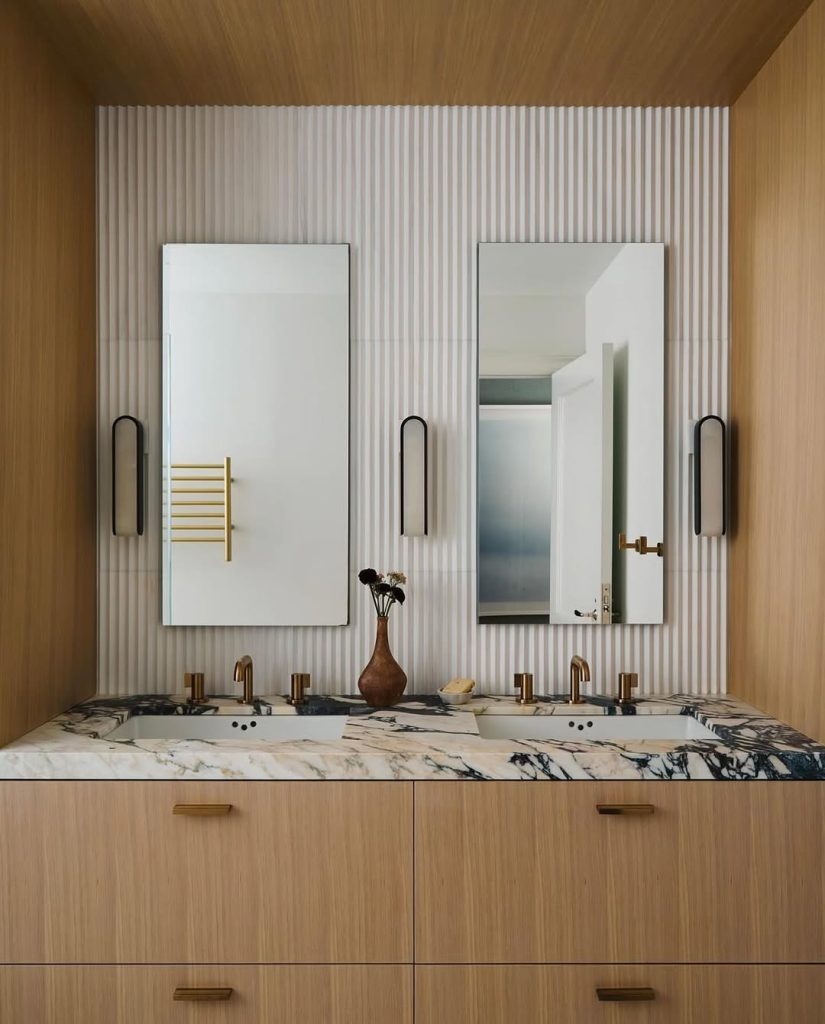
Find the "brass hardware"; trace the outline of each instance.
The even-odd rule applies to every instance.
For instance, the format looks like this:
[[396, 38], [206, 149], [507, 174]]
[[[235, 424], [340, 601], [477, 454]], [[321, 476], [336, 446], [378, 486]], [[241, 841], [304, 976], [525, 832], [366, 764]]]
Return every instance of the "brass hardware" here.
[[221, 537], [172, 537], [172, 543], [224, 543], [224, 539], [222, 535]]
[[634, 673], [620, 672], [618, 679], [619, 687], [617, 699], [617, 703], [621, 705], [628, 705], [633, 703], [632, 690], [638, 688], [638, 673]]
[[[221, 475], [193, 475], [172, 473], [169, 504], [173, 506], [184, 506], [188, 511], [168, 514], [170, 519], [186, 518], [191, 519], [218, 518], [223, 519], [223, 525], [170, 523], [171, 541], [175, 543], [223, 543], [225, 562], [232, 562], [231, 482], [231, 457], [226, 457], [222, 463], [199, 464], [193, 463], [179, 463], [170, 465], [172, 470], [204, 470], [219, 469], [224, 471]], [[221, 537], [205, 536], [188, 537], [179, 535], [183, 530], [201, 534], [220, 531]], [[222, 507], [222, 511], [200, 513], [190, 510], [208, 506]], [[202, 486], [193, 487], [173, 486], [182, 482], [198, 483]], [[203, 486], [204, 483], [221, 482], [221, 487]], [[200, 497], [213, 494], [222, 496], [220, 500]], [[197, 498], [175, 498], [174, 495], [197, 495]]]
[[620, 815], [639, 816], [652, 815], [655, 810], [654, 805], [650, 804], [596, 804], [597, 813], [601, 815], [615, 816]]
[[642, 555], [655, 554], [659, 557], [663, 557], [664, 551], [664, 546], [662, 541], [650, 547], [647, 542], [647, 536], [642, 535], [634, 541], [628, 541], [624, 533], [620, 533], [618, 542], [619, 550], [632, 550]]
[[568, 703], [573, 704], [580, 704], [585, 703], [580, 693], [580, 686], [581, 682], [589, 682], [591, 678], [589, 663], [579, 655], [575, 655], [571, 660], [570, 667], [570, 694]]
[[225, 562], [231, 562], [232, 558], [232, 533], [231, 510], [231, 486], [232, 482], [231, 471], [231, 460], [229, 456], [224, 459], [224, 492], [225, 496], [224, 517]]
[[600, 624], [611, 624], [613, 616], [612, 609], [612, 587], [610, 583], [603, 583], [601, 589], [601, 616], [599, 620]]
[[596, 993], [599, 1001], [614, 1002], [651, 1001], [655, 1000], [655, 993], [654, 989], [647, 987], [624, 987], [608, 988], [596, 987]]
[[220, 988], [208, 988], [204, 987], [194, 988], [179, 987], [174, 990], [173, 997], [173, 1001], [203, 1002], [226, 1001], [230, 999], [233, 993], [232, 987]]
[[219, 526], [208, 524], [201, 525], [195, 524], [179, 524], [174, 527], [175, 530], [185, 530], [206, 531], [223, 530], [225, 526], [221, 525]]
[[246, 705], [250, 705], [254, 703], [253, 687], [253, 664], [251, 656], [245, 655], [236, 661], [233, 674], [234, 682], [243, 682], [243, 697], [238, 700], [238, 702]]
[[291, 673], [291, 689], [290, 696], [287, 700], [290, 705], [301, 705], [305, 703], [304, 690], [311, 687], [311, 680], [310, 673]]
[[173, 807], [173, 815], [177, 815], [201, 817], [209, 817], [224, 816], [230, 813], [233, 805], [231, 804], [210, 803], [208, 804], [175, 804]]
[[189, 701], [190, 704], [201, 704], [206, 703], [204, 679], [204, 672], [196, 672], [194, 673], [185, 673], [185, 687], [191, 690]]
[[534, 679], [532, 673], [516, 673], [514, 676], [514, 687], [520, 690], [520, 696], [516, 698], [517, 702], [522, 705], [532, 705], [536, 703], [534, 695]]

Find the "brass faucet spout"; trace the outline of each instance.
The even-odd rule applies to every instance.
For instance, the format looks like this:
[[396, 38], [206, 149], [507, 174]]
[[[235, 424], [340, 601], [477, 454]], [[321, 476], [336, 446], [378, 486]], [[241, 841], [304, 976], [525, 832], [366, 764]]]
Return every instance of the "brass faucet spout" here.
[[236, 661], [234, 668], [234, 682], [243, 682], [243, 698], [239, 698], [239, 703], [250, 705], [254, 703], [253, 680], [253, 664], [251, 656], [245, 655]]
[[580, 689], [581, 682], [589, 682], [591, 678], [589, 665], [587, 661], [579, 655], [575, 655], [571, 660], [570, 667], [570, 689], [569, 704], [580, 704], [585, 702], [581, 696]]

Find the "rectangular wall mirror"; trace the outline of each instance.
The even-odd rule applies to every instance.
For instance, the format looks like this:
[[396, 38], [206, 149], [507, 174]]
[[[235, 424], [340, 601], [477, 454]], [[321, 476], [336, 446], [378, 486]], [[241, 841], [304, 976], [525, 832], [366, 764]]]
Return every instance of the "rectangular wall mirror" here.
[[477, 514], [478, 618], [480, 623], [659, 623], [663, 622], [664, 250], [663, 244], [481, 243], [478, 249], [478, 411]]
[[342, 625], [348, 621], [349, 563], [349, 251], [348, 245], [176, 244], [163, 246], [163, 495], [162, 620], [165, 625]]

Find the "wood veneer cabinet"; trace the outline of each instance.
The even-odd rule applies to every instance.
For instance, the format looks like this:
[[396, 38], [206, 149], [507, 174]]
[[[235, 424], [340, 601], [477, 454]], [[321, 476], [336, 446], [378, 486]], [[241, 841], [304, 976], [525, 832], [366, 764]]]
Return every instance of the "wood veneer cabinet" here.
[[[825, 1001], [825, 967], [804, 965], [712, 966], [507, 966], [433, 966], [416, 968], [416, 1021], [420, 1024], [500, 1024], [511, 1021], [527, 1021], [538, 1024], [746, 1024], [822, 1024]], [[628, 988], [652, 989], [653, 1001], [598, 1001], [597, 988], [620, 989], [611, 996], [630, 995]]]
[[[664, 782], [630, 783], [572, 782], [563, 784], [510, 782], [486, 784], [420, 783], [415, 790], [416, 960], [422, 963], [534, 963], [825, 962], [825, 787], [814, 782]], [[599, 805], [651, 805], [654, 813], [598, 814]]]
[[[412, 959], [412, 785], [398, 782], [9, 782], [0, 784], [0, 963], [405, 963]], [[211, 807], [232, 806], [227, 814], [174, 814], [180, 804]]]
[[[265, 1021], [307, 1024], [412, 1024], [412, 968], [408, 966], [249, 966], [229, 965], [217, 967], [141, 966], [28, 966], [0, 967], [0, 1019], [5, 1024], [175, 1024], [261, 1024]], [[217, 1001], [174, 1001], [173, 994], [180, 988], [202, 990], [186, 993], [191, 997], [204, 996], [203, 989], [232, 988], [231, 997]]]

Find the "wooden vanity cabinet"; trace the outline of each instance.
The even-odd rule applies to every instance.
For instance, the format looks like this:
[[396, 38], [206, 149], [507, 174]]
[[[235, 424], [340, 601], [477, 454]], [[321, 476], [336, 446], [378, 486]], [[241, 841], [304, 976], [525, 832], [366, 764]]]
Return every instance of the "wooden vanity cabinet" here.
[[412, 1024], [412, 967], [379, 965], [320, 966], [316, 965], [262, 966], [227, 965], [206, 967], [154, 966], [0, 966], [0, 1020], [5, 1024], [213, 1024], [262, 1024], [266, 1022], [299, 1022], [303, 1024]]
[[825, 787], [815, 782], [674, 782], [464, 783], [436, 782], [415, 784], [416, 960], [420, 963], [734, 963], [825, 962]]
[[412, 958], [412, 784], [393, 782], [8, 782], [0, 784], [0, 963], [410, 963]]
[[825, 967], [808, 965], [572, 966], [425, 966], [416, 968], [416, 1024], [503, 1024], [514, 1020], [534, 1024], [822, 1024], [825, 1001]]

